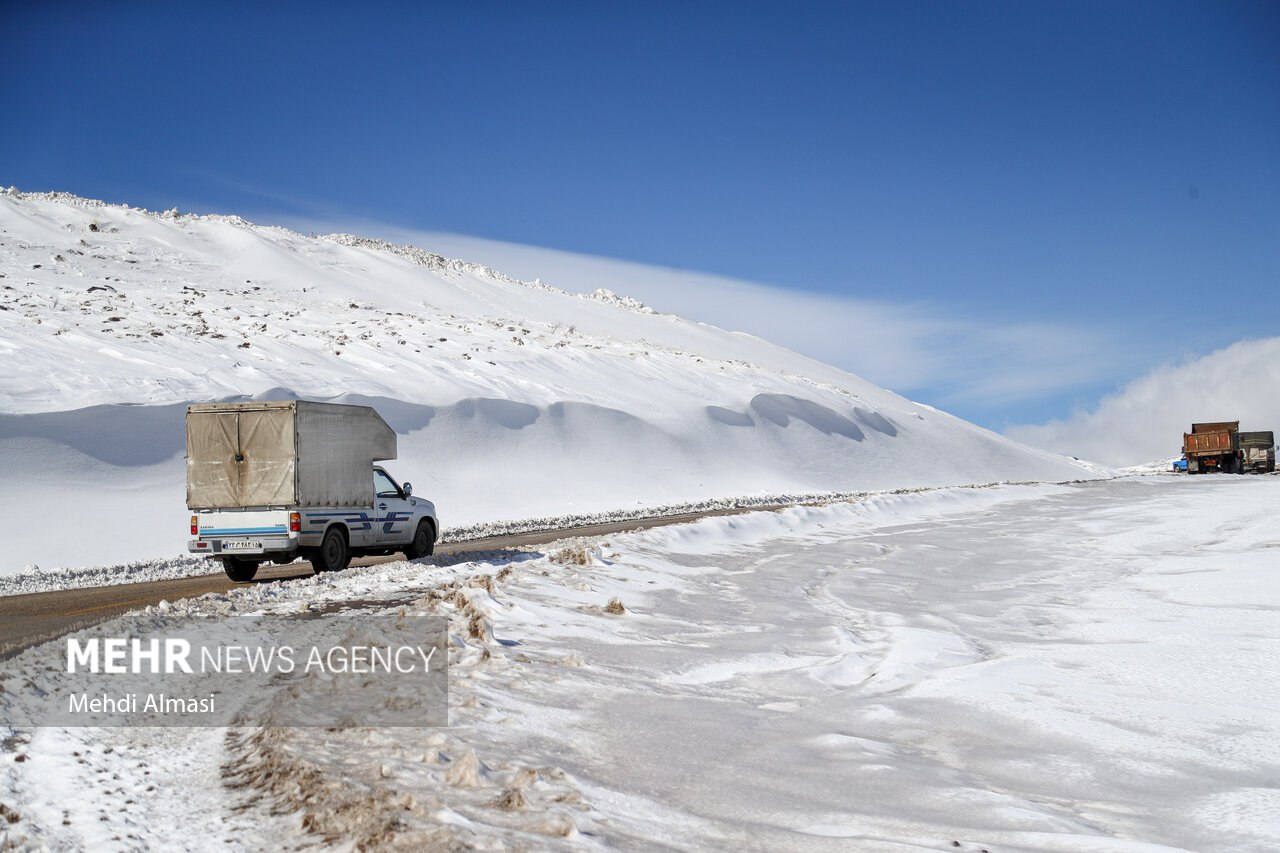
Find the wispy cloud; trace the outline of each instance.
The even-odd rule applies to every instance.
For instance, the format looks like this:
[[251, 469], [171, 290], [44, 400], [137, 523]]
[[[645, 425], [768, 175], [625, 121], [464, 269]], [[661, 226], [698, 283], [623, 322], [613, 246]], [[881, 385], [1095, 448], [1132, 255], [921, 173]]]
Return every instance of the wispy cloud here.
[[[294, 223], [343, 221], [349, 215], [348, 211], [337, 204], [312, 197], [284, 191], [266, 183], [245, 181], [222, 172], [212, 170], [198, 164], [184, 164], [178, 169], [185, 178], [193, 178], [208, 185], [206, 192], [188, 195], [173, 201], [184, 212], [209, 213], [235, 213], [251, 221], [264, 225], [283, 224], [295, 227]], [[209, 197], [224, 199], [220, 202], [210, 202]], [[228, 197], [231, 201], [232, 209], [228, 209]]]

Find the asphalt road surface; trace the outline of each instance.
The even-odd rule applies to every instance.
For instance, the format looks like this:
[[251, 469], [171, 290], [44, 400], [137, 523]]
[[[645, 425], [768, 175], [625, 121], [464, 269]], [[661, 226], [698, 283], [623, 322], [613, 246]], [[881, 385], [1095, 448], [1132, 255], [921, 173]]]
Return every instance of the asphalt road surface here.
[[[0, 659], [10, 657], [27, 648], [103, 621], [125, 612], [168, 601], [226, 591], [245, 584], [233, 582], [220, 570], [212, 574], [176, 579], [26, 594], [0, 597]], [[451, 555], [543, 544], [574, 536], [604, 536], [626, 531], [683, 523], [707, 517], [759, 511], [770, 507], [755, 507], [691, 513], [650, 519], [638, 519], [442, 544], [437, 544], [436, 554]], [[315, 573], [309, 562], [296, 562], [285, 565], [264, 564], [250, 583], [257, 584], [311, 576]], [[405, 559], [402, 555], [353, 559], [352, 566], [364, 566]], [[211, 560], [211, 566], [221, 566]]]

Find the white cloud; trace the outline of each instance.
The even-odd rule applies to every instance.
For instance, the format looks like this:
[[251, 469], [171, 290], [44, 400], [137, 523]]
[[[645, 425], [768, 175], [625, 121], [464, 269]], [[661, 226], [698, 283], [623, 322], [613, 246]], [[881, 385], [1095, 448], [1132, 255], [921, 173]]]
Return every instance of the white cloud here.
[[602, 287], [639, 299], [659, 310], [732, 330], [747, 332], [849, 371], [882, 386], [945, 407], [960, 405], [1000, 406], [1021, 401], [1045, 399], [1114, 378], [1117, 364], [1130, 363], [1138, 346], [1130, 336], [1054, 323], [1011, 323], [957, 316], [953, 309], [912, 301], [909, 294], [887, 293], [882, 300], [852, 298], [765, 285], [724, 277], [444, 233], [415, 231], [375, 222], [294, 221], [292, 228], [320, 233], [344, 230], [417, 246], [447, 256], [479, 262], [526, 281], [537, 279], [573, 292], [590, 292]]
[[1006, 432], [1011, 438], [1038, 447], [1110, 465], [1130, 465], [1179, 455], [1182, 434], [1195, 422], [1239, 420], [1243, 430], [1280, 430], [1280, 337], [1240, 342], [1187, 363], [1162, 367], [1127, 385], [1115, 394], [1102, 400], [1095, 410], [1077, 413], [1069, 419], [1036, 426], [1015, 427]]

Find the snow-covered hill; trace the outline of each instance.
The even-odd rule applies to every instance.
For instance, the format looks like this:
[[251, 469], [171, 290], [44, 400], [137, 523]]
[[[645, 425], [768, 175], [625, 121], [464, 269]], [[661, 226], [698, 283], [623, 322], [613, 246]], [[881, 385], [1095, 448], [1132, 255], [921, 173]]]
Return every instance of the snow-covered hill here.
[[373, 404], [401, 435], [399, 460], [390, 468], [438, 503], [444, 525], [662, 504], [710, 497], [1088, 477], [1089, 468], [1024, 446], [757, 338], [661, 314], [603, 288], [588, 298], [417, 249], [346, 235], [308, 236], [227, 216], [160, 214], [68, 196], [0, 191], [0, 518], [0, 573], [171, 555], [184, 550], [183, 413], [188, 402], [241, 397], [334, 399]]

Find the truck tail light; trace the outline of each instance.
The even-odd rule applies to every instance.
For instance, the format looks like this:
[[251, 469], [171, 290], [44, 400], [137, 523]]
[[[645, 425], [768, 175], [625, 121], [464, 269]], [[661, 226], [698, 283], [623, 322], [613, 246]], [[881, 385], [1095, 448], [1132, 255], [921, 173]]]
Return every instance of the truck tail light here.
[[191, 515], [190, 527], [191, 535], [198, 535], [198, 519], [196, 515]]
[[292, 532], [300, 532], [301, 528], [300, 513], [291, 511], [289, 519], [289, 530]]

